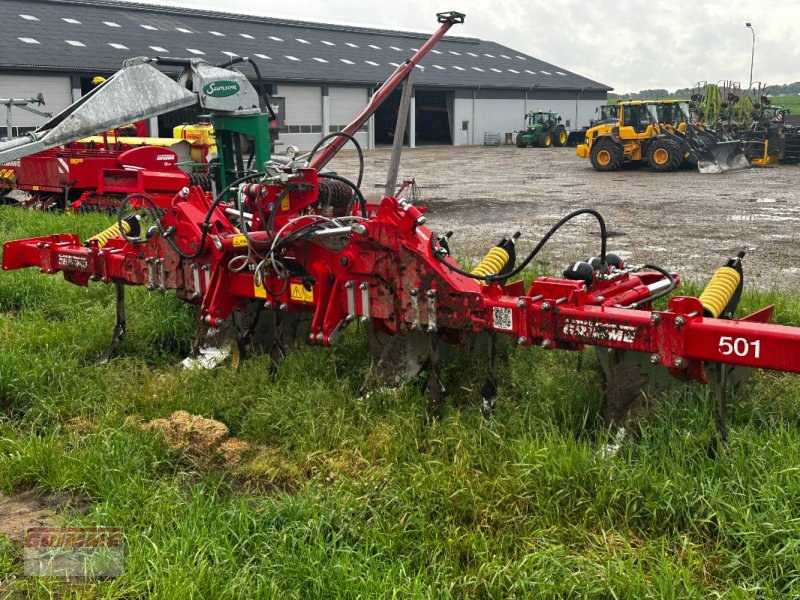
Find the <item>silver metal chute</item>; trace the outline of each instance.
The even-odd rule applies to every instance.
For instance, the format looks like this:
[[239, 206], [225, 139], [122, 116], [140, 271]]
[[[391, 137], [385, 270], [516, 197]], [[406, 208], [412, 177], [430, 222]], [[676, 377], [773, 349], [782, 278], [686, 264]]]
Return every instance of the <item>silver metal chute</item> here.
[[110, 77], [106, 81], [39, 128], [23, 137], [0, 144], [0, 163], [8, 162], [47, 149], [72, 142], [97, 133], [114, 129], [136, 121], [147, 119], [175, 110], [197, 104], [198, 100], [195, 93], [179, 85], [168, 76], [149, 64], [143, 62], [136, 64], [130, 64]]

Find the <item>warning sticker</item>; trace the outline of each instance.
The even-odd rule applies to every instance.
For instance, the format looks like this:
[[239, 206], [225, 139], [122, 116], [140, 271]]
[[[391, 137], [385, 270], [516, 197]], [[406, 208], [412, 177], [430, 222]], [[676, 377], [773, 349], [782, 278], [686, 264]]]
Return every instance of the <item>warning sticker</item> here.
[[257, 298], [261, 298], [266, 299], [267, 296], [265, 287], [263, 285], [259, 285], [254, 282], [254, 296]]
[[494, 329], [499, 330], [504, 330], [508, 331], [513, 330], [513, 314], [511, 308], [499, 307], [493, 307], [493, 313]]
[[236, 248], [247, 247], [247, 238], [243, 235], [238, 235], [232, 238], [232, 245]]
[[289, 211], [290, 209], [290, 201], [288, 196], [281, 201], [281, 210], [284, 211]]
[[313, 302], [313, 290], [306, 290], [302, 284], [296, 283], [290, 283], [291, 300], [297, 302], [305, 302], [309, 303]]

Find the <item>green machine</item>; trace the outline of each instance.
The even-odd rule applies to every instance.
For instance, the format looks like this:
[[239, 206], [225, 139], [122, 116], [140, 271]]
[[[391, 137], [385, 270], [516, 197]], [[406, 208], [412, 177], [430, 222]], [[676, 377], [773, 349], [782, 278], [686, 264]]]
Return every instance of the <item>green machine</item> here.
[[532, 111], [527, 113], [525, 120], [525, 130], [521, 131], [517, 134], [516, 141], [517, 147], [522, 148], [528, 146], [548, 147], [553, 146], [562, 147], [566, 145], [568, 136], [565, 127], [561, 124], [562, 118], [555, 113], [547, 111]]

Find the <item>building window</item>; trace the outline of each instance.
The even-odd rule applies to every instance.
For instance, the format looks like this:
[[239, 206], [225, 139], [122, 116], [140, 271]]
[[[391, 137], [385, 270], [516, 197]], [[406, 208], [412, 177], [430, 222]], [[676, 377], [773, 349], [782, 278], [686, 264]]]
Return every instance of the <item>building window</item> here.
[[469, 121], [465, 120], [461, 122], [461, 131], [468, 131], [469, 129]]
[[[347, 127], [347, 125], [333, 125], [329, 127], [330, 132], [339, 132], [344, 131]], [[365, 122], [356, 132], [367, 132], [368, 128]]]

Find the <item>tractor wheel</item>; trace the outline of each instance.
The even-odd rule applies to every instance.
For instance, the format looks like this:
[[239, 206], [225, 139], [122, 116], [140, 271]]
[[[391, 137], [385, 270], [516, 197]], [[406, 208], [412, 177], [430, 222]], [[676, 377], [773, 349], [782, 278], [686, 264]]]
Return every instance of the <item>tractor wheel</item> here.
[[562, 125], [558, 125], [554, 130], [552, 136], [553, 145], [557, 147], [563, 147], [567, 144], [567, 140], [568, 136], [565, 127]]
[[521, 132], [519, 132], [516, 137], [516, 146], [519, 148], [524, 148], [526, 145], [523, 135], [525, 135]]
[[648, 150], [648, 161], [655, 172], [672, 172], [679, 168], [683, 158], [677, 143], [668, 138], [658, 137], [652, 141]]
[[544, 132], [539, 138], [539, 147], [550, 147], [552, 144], [552, 135], [548, 132]]
[[593, 144], [590, 153], [590, 159], [593, 166], [597, 171], [616, 171], [621, 168], [623, 160], [623, 152], [621, 147], [613, 141], [606, 139], [601, 139]]

